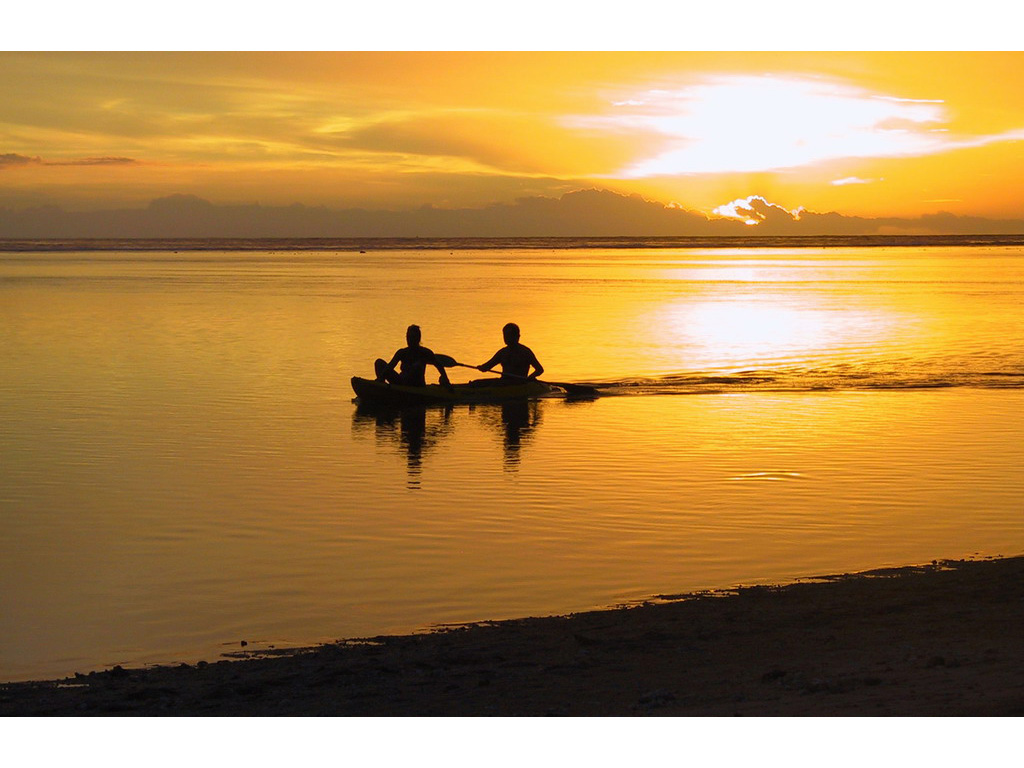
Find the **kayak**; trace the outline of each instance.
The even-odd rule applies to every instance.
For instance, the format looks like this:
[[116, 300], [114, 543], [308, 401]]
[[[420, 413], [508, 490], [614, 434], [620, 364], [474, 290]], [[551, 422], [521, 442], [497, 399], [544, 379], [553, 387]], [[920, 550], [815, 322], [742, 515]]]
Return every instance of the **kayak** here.
[[559, 392], [556, 388], [535, 380], [501, 384], [499, 379], [490, 379], [462, 384], [455, 384], [448, 388], [438, 384], [419, 386], [396, 385], [352, 376], [351, 383], [359, 402], [367, 404], [401, 406], [472, 403], [498, 403], [506, 401], [534, 398]]

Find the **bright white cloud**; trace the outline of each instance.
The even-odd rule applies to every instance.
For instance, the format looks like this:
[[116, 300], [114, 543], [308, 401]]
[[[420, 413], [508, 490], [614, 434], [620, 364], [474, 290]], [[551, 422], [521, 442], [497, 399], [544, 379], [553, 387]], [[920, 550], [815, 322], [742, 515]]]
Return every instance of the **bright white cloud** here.
[[725, 218], [736, 219], [749, 224], [753, 224], [757, 223], [748, 199], [739, 199], [719, 206], [713, 209], [712, 214]]
[[942, 127], [949, 119], [942, 101], [900, 98], [821, 78], [721, 76], [674, 90], [658, 88], [616, 99], [612, 115], [570, 118], [572, 126], [658, 137], [656, 153], [625, 168], [616, 176], [634, 178], [662, 175], [765, 171], [798, 167], [835, 159], [921, 155], [994, 142], [1024, 138], [1024, 130], [992, 136], [955, 138]]
[[842, 186], [851, 185], [870, 184], [878, 180], [872, 179], [865, 179], [853, 176], [830, 181], [830, 184], [834, 186]]
[[756, 225], [771, 218], [776, 221], [783, 220], [798, 221], [805, 210], [802, 206], [792, 210], [771, 202], [759, 195], [752, 195], [745, 198], [740, 198], [714, 208], [712, 214], [725, 218], [735, 219], [743, 222], [748, 225]]

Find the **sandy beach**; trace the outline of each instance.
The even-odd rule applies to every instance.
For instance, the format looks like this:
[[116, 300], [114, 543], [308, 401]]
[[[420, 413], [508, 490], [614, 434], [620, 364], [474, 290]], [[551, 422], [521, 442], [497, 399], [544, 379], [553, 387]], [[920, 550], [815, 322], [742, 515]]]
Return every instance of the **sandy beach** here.
[[115, 669], [54, 681], [0, 685], [0, 716], [915, 716], [1016, 716], [1024, 712], [1024, 556], [1003, 559], [949, 562], [834, 576], [777, 587], [748, 587], [715, 594], [672, 596], [641, 606], [572, 615], [488, 623], [431, 633], [350, 641], [280, 654], [147, 669]]

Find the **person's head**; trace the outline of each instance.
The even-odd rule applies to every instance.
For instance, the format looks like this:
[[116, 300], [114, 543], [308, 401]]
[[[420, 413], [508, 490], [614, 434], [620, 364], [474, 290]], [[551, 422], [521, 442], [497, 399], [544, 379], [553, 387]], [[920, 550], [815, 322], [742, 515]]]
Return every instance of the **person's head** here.
[[520, 337], [520, 328], [514, 323], [508, 323], [502, 328], [503, 337], [507, 345], [508, 344], [512, 344], [518, 342]]
[[407, 328], [406, 335], [407, 343], [411, 346], [419, 346], [421, 341], [421, 328], [417, 325], [411, 325]]

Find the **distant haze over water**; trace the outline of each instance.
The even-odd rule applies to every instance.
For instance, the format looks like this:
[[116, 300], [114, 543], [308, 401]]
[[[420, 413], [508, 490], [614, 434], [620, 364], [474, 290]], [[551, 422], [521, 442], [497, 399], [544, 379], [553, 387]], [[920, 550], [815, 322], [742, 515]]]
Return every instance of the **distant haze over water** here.
[[423, 238], [620, 237], [627, 234], [636, 238], [808, 236], [815, 237], [1024, 234], [1024, 220], [986, 218], [939, 211], [914, 217], [866, 217], [788, 209], [753, 195], [737, 216], [710, 215], [654, 201], [597, 189], [584, 189], [567, 193], [558, 198], [532, 197], [474, 208], [441, 208], [428, 205], [404, 210], [337, 209], [299, 205], [281, 206], [215, 204], [193, 195], [176, 195], [151, 201], [147, 207], [110, 210], [67, 210], [53, 205], [16, 209], [0, 207], [0, 238], [328, 238]]
[[1024, 233], [1018, 234], [926, 235], [780, 235], [644, 237], [357, 237], [350, 238], [324, 237], [297, 238], [279, 237], [244, 238], [233, 237], [171, 238], [0, 238], [0, 252], [91, 251], [315, 251], [468, 250], [550, 249], [715, 248], [800, 248], [947, 246], [1024, 246]]

